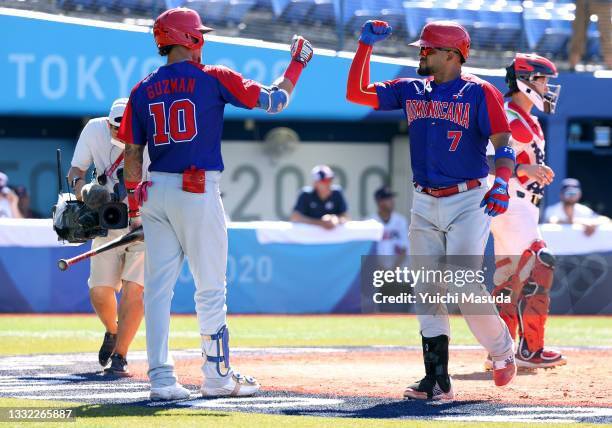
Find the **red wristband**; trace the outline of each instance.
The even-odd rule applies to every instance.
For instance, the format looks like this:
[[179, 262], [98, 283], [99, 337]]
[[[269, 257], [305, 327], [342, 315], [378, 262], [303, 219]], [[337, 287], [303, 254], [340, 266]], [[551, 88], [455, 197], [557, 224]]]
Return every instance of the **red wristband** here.
[[291, 81], [295, 87], [304, 68], [303, 64], [293, 59], [288, 66], [284, 74], [284, 77]]
[[140, 215], [138, 202], [135, 196], [135, 190], [139, 183], [130, 181], [125, 181], [126, 188], [128, 197], [128, 216], [131, 218], [136, 217]]
[[512, 171], [511, 168], [503, 166], [504, 167], [497, 167], [496, 170], [496, 177], [502, 178], [507, 184], [512, 175]]

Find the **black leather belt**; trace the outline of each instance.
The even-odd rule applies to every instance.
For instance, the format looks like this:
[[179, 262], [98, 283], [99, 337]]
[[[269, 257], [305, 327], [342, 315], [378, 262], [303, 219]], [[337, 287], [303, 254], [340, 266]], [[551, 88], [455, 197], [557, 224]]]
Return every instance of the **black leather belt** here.
[[529, 199], [529, 195], [524, 192], [516, 190], [516, 196], [519, 198], [528, 198], [533, 205], [537, 207], [539, 207], [540, 203], [541, 203], [542, 197], [538, 195], [531, 195]]

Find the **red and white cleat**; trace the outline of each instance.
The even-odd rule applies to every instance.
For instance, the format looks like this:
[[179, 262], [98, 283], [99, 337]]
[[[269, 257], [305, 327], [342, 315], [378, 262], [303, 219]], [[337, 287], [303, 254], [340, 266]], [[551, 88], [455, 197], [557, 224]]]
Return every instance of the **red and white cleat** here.
[[567, 364], [567, 360], [561, 352], [551, 349], [546, 349], [544, 348], [536, 352], [532, 353], [525, 347], [524, 349], [520, 349], [516, 356], [516, 363], [519, 368], [535, 369], [544, 368], [551, 368]]
[[503, 360], [499, 361], [493, 361], [493, 375], [494, 381], [496, 386], [502, 387], [508, 384], [513, 380], [516, 375], [517, 371], [517, 364], [516, 366], [514, 355], [510, 355], [510, 356]]

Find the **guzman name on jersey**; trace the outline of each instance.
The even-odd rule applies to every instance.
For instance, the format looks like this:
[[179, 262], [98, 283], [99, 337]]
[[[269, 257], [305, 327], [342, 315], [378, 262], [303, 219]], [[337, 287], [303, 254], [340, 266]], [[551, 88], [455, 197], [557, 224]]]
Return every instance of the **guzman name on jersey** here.
[[153, 99], [161, 96], [165, 94], [184, 93], [193, 93], [195, 89], [196, 79], [194, 78], [172, 78], [158, 81], [145, 87], [146, 92], [149, 99]]

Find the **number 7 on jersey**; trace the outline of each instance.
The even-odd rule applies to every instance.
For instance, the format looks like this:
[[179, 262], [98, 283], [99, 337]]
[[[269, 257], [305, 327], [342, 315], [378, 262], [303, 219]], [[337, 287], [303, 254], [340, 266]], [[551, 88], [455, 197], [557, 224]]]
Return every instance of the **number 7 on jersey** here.
[[452, 141], [449, 148], [449, 151], [456, 151], [457, 148], [459, 144], [460, 140], [462, 136], [462, 131], [448, 131], [447, 134], [447, 138], [452, 138]]

